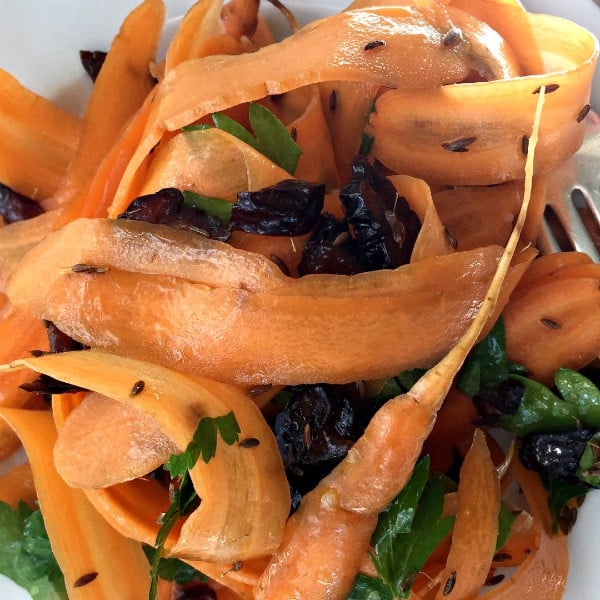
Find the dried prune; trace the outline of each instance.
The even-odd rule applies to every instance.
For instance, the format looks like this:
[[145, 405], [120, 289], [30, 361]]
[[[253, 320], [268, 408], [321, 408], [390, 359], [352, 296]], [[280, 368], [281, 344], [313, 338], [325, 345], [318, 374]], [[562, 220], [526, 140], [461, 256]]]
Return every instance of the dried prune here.
[[302, 181], [289, 179], [281, 181], [275, 185], [252, 192], [242, 192], [238, 193], [236, 202], [233, 207], [230, 222], [230, 229], [256, 234], [278, 236], [296, 236], [308, 233], [314, 226], [319, 218], [323, 205], [325, 192], [325, 184], [312, 184]]
[[39, 215], [44, 212], [42, 208], [38, 203], [23, 195], [18, 193], [7, 186], [0, 183], [0, 215], [6, 224], [28, 219]]
[[356, 242], [351, 236], [348, 225], [345, 221], [339, 220], [329, 214], [322, 214], [316, 228], [310, 239], [306, 242], [298, 269], [299, 275], [319, 273], [350, 275], [364, 271], [360, 262]]
[[98, 51], [80, 50], [80, 60], [83, 67], [92, 81], [95, 82], [103, 65], [107, 55], [107, 53], [103, 51]]
[[156, 224], [161, 224], [193, 232], [215, 240], [227, 241], [231, 235], [229, 230], [225, 229], [217, 218], [207, 214], [199, 208], [193, 205], [185, 205], [183, 192], [175, 188], [164, 188], [155, 193], [137, 197], [118, 218], [124, 218]]
[[87, 347], [73, 339], [63, 332], [51, 321], [44, 321], [49, 343], [49, 348], [51, 353], [57, 353], [80, 350], [81, 350]]
[[541, 433], [529, 434], [523, 440], [519, 452], [520, 459], [526, 467], [534, 470], [541, 474], [544, 479], [568, 478], [576, 475], [579, 462], [588, 441], [595, 434], [594, 430], [582, 428], [567, 432], [553, 433]]
[[316, 485], [347, 453], [352, 444], [360, 437], [366, 424], [366, 419], [361, 409], [350, 397], [345, 386], [323, 385], [303, 386], [294, 392], [285, 408], [275, 417], [274, 430], [290, 484], [292, 495], [292, 507], [296, 508], [302, 496]]
[[496, 425], [502, 415], [513, 415], [517, 413], [524, 394], [524, 387], [522, 383], [513, 379], [506, 379], [494, 387], [483, 388], [478, 395], [473, 397], [473, 401], [478, 412], [480, 424], [491, 425]]
[[391, 182], [373, 165], [363, 156], [357, 156], [353, 163], [353, 180], [340, 190], [340, 197], [360, 251], [361, 259], [367, 270], [395, 268], [408, 263], [420, 228], [420, 221], [403, 197], [399, 197]]

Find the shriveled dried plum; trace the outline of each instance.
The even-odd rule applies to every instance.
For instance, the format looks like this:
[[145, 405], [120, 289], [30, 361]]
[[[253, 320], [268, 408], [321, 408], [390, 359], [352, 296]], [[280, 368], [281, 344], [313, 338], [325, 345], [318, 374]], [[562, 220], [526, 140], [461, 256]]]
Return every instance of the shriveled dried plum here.
[[257, 234], [279, 236], [296, 236], [308, 233], [316, 223], [323, 207], [325, 191], [325, 184], [312, 184], [302, 181], [289, 179], [280, 182], [273, 186], [252, 192], [238, 192], [237, 200], [233, 207], [230, 222], [231, 229]]
[[51, 321], [44, 321], [49, 342], [50, 353], [57, 353], [81, 350], [87, 347], [83, 345], [83, 344], [73, 339], [63, 332]]
[[349, 449], [362, 433], [366, 423], [360, 408], [349, 397], [344, 386], [323, 385], [303, 386], [294, 392], [286, 407], [276, 416], [274, 430], [289, 480], [293, 499], [293, 509], [297, 506], [301, 497], [318, 483], [347, 453]]
[[360, 262], [356, 242], [351, 236], [348, 225], [345, 221], [339, 220], [329, 214], [323, 214], [320, 218], [316, 229], [310, 239], [306, 242], [298, 269], [299, 275], [319, 273], [350, 275], [364, 271]]
[[340, 198], [361, 253], [361, 259], [367, 270], [394, 268], [408, 263], [420, 228], [420, 221], [403, 197], [399, 197], [391, 182], [373, 165], [363, 156], [357, 156], [353, 163], [353, 179], [340, 191]]
[[80, 50], [80, 61], [86, 72], [92, 81], [95, 82], [103, 65], [107, 55], [107, 53], [103, 51], [98, 51]]
[[39, 215], [44, 212], [42, 208], [38, 203], [23, 195], [18, 193], [7, 186], [0, 183], [0, 215], [6, 224], [28, 219]]
[[585, 429], [578, 429], [569, 432], [528, 434], [523, 440], [519, 452], [520, 459], [526, 467], [534, 470], [541, 474], [544, 479], [568, 478], [576, 475], [579, 462], [588, 442], [594, 434], [595, 430]]
[[517, 413], [525, 390], [524, 385], [520, 382], [510, 378], [503, 381], [496, 386], [482, 389], [479, 394], [473, 397], [473, 401], [477, 409], [481, 424], [492, 425], [496, 425], [502, 415], [513, 415]]
[[155, 193], [137, 197], [118, 218], [124, 218], [169, 226], [190, 231], [210, 238], [226, 242], [230, 236], [230, 231], [222, 227], [218, 219], [206, 213], [194, 205], [185, 205], [183, 192], [175, 188], [164, 188]]

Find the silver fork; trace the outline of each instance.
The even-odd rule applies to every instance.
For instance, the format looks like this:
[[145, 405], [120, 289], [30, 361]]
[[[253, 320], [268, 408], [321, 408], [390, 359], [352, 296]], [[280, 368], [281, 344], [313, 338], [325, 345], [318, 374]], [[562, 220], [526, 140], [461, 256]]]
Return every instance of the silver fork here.
[[585, 139], [580, 150], [571, 158], [574, 174], [572, 180], [563, 191], [557, 211], [551, 204], [546, 207], [540, 237], [538, 243], [543, 253], [574, 250], [587, 253], [594, 262], [600, 262], [600, 128]]

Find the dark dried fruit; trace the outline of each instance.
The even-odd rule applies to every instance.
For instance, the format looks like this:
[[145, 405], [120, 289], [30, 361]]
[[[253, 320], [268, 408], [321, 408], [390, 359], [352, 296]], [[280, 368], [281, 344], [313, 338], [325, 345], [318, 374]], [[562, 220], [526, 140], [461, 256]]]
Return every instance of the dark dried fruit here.
[[31, 382], [25, 383], [19, 386], [22, 389], [28, 392], [43, 395], [49, 395], [67, 393], [75, 393], [80, 391], [84, 391], [83, 388], [66, 383], [53, 378], [47, 375], [42, 374], [35, 380]]
[[107, 53], [103, 51], [98, 51], [80, 50], [80, 60], [82, 65], [92, 81], [95, 82], [98, 75], [103, 65], [107, 55]]
[[361, 261], [366, 270], [374, 270], [392, 268], [408, 263], [420, 228], [420, 221], [403, 197], [399, 197], [390, 181], [380, 173], [376, 167], [370, 164], [364, 156], [357, 156], [353, 163], [353, 180], [340, 191], [340, 199], [344, 207], [348, 221], [351, 226], [359, 249]]
[[579, 462], [588, 442], [596, 431], [588, 429], [578, 429], [570, 432], [552, 433], [542, 433], [530, 434], [524, 438], [518, 454], [526, 467], [534, 470], [541, 474], [543, 478], [548, 479], [568, 478], [576, 475]]
[[136, 198], [118, 218], [123, 218], [157, 224], [161, 224], [193, 232], [203, 236], [222, 241], [227, 241], [230, 236], [230, 231], [222, 227], [218, 219], [207, 214], [196, 206], [184, 204], [184, 195], [180, 190], [173, 188], [165, 188], [155, 193]]
[[39, 215], [44, 212], [40, 205], [36, 202], [16, 192], [7, 186], [0, 183], [0, 215], [6, 224], [28, 219]]
[[337, 274], [350, 275], [364, 271], [364, 267], [360, 264], [358, 248], [356, 242], [351, 236], [347, 223], [337, 219], [329, 214], [322, 214], [316, 228], [310, 239], [306, 242], [298, 269], [299, 276], [318, 273], [327, 274]]
[[480, 424], [490, 425], [496, 425], [502, 415], [513, 415], [517, 413], [524, 393], [524, 387], [522, 383], [513, 379], [506, 379], [496, 386], [492, 388], [483, 388], [479, 394], [473, 397], [473, 401], [477, 409], [480, 419]]
[[238, 192], [237, 200], [232, 209], [230, 224], [231, 229], [256, 234], [278, 236], [296, 236], [308, 233], [315, 225], [323, 207], [325, 191], [325, 184], [312, 184], [302, 181], [289, 179], [280, 182], [273, 186], [253, 192]]
[[362, 411], [350, 397], [345, 386], [323, 385], [303, 386], [294, 392], [286, 407], [276, 416], [274, 430], [287, 473], [292, 493], [292, 508], [296, 509], [302, 496], [313, 488], [347, 453], [351, 446], [363, 432], [367, 420]]
[[63, 332], [51, 321], [44, 321], [49, 342], [49, 348], [51, 353], [58, 353], [72, 351], [82, 350], [86, 348], [83, 344], [73, 339]]

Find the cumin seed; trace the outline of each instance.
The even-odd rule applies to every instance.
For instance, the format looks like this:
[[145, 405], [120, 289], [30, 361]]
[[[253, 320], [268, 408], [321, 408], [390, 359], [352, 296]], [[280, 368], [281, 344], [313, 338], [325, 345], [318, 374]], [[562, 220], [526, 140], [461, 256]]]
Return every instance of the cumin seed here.
[[273, 263], [277, 265], [284, 275], [288, 276], [292, 276], [290, 270], [287, 265], [284, 261], [283, 259], [276, 255], [273, 254], [269, 256], [269, 258]]
[[486, 585], [490, 586], [494, 586], [500, 583], [505, 579], [505, 575], [500, 573], [495, 575], [491, 577], [486, 580]]
[[134, 383], [134, 384], [131, 389], [129, 395], [130, 397], [134, 397], [138, 395], [144, 390], [145, 386], [145, 382], [143, 380], [139, 380]]
[[243, 567], [243, 562], [241, 561], [237, 561], [233, 563], [231, 569], [232, 572], [236, 572], [242, 569]]
[[521, 150], [522, 154], [526, 157], [528, 155], [529, 145], [529, 136], [525, 135], [523, 135], [521, 139]]
[[499, 562], [505, 562], [512, 559], [512, 557], [510, 554], [506, 553], [498, 552], [500, 553], [495, 554], [493, 558], [494, 561]]
[[442, 45], [445, 47], [451, 47], [457, 44], [461, 40], [462, 34], [461, 30], [456, 28], [452, 28], [445, 34], [442, 40]]
[[257, 447], [260, 443], [260, 441], [256, 438], [249, 437], [251, 438], [246, 438], [238, 443], [238, 446], [244, 448], [252, 448]]
[[587, 116], [591, 109], [591, 105], [589, 103], [585, 105], [584, 106], [578, 114], [576, 121], [579, 123], [583, 121]]
[[71, 271], [75, 273], [82, 273], [99, 274], [108, 272], [108, 267], [100, 267], [88, 264], [83, 263], [79, 263], [71, 266]]
[[445, 234], [450, 245], [452, 249], [456, 250], [458, 247], [458, 242], [455, 236], [451, 231], [446, 228], [444, 228], [444, 234]]
[[97, 572], [91, 572], [81, 576], [74, 582], [73, 587], [75, 588], [82, 587], [90, 583], [97, 578], [98, 574]]
[[337, 93], [335, 89], [332, 89], [329, 100], [329, 109], [332, 114], [336, 114], [335, 113], [337, 109]]
[[541, 324], [548, 328], [557, 330], [561, 328], [560, 324], [548, 318], [541, 318], [540, 320]]
[[385, 46], [385, 41], [381, 40], [375, 40], [367, 43], [364, 47], [364, 51], [369, 51], [382, 46]]
[[469, 151], [468, 146], [475, 142], [477, 138], [474, 136], [469, 137], [465, 137], [445, 142], [442, 142], [442, 147], [446, 150], [452, 152], [465, 152]]
[[[558, 90], [560, 86], [558, 85], [560, 84], [551, 83], [553, 84], [548, 84], [544, 86], [545, 88], [545, 94], [549, 94], [554, 92]], [[531, 93], [535, 94], [539, 94], [541, 91], [541, 87], [543, 86], [541, 86], [537, 88]]]
[[258, 385], [251, 388], [246, 391], [246, 395], [250, 397], [256, 397], [270, 389], [273, 385], [269, 383], [270, 384]]
[[443, 589], [443, 596], [447, 596], [451, 594], [455, 586], [456, 582], [456, 578], [457, 574], [454, 570], [447, 579]]

